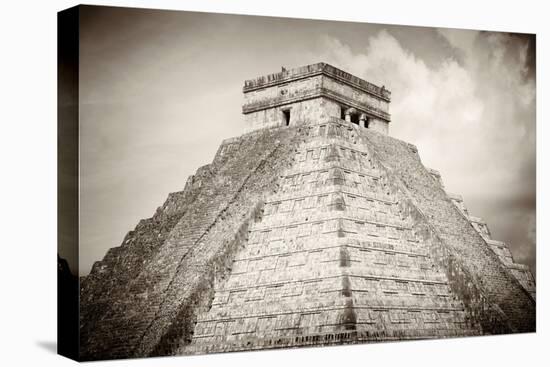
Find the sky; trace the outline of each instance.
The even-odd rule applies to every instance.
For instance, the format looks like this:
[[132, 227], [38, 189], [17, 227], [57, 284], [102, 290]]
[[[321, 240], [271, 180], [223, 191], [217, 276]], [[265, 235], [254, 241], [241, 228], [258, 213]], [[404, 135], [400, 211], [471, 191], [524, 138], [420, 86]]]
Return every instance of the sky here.
[[[516, 261], [528, 264], [536, 273], [535, 228], [536, 199], [535, 142], [535, 39], [532, 35], [479, 31], [202, 13], [102, 7], [84, 7], [81, 13], [80, 44], [80, 133], [81, 213], [79, 274], [88, 274], [94, 262], [101, 259], [109, 248], [119, 246], [127, 232], [133, 229], [140, 219], [151, 217], [171, 192], [182, 190], [188, 177], [199, 167], [210, 162], [223, 139], [240, 135], [245, 127], [241, 112], [243, 80], [289, 68], [324, 61], [392, 91], [390, 135], [417, 145], [423, 164], [441, 172], [447, 191], [462, 195], [471, 214], [483, 218], [488, 224], [493, 237], [508, 244]], [[75, 259], [68, 259], [74, 270]]]

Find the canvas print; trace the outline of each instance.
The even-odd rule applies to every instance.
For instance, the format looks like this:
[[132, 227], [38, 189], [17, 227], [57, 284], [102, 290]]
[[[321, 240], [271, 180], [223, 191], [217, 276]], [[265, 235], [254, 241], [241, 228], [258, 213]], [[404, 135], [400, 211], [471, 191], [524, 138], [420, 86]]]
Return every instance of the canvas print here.
[[143, 9], [81, 6], [59, 13], [59, 352], [79, 360], [92, 360], [197, 354], [536, 332], [535, 180], [535, 35], [500, 32]]

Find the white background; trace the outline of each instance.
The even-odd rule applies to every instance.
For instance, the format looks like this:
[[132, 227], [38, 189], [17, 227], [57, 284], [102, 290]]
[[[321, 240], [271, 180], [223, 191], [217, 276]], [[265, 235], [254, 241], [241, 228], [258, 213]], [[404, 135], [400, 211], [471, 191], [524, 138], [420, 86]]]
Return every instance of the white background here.
[[[71, 1], [13, 1], [3, 3], [0, 14], [1, 90], [0, 127], [0, 244], [2, 248], [0, 268], [0, 365], [67, 365], [75, 363], [55, 354], [56, 326], [56, 12], [78, 3]], [[543, 1], [475, 1], [465, 0], [443, 1], [356, 1], [340, 0], [332, 2], [285, 0], [267, 2], [236, 0], [222, 2], [213, 0], [173, 1], [113, 1], [95, 1], [99, 5], [113, 5], [326, 19], [537, 33], [537, 197], [538, 325], [536, 334], [352, 346], [185, 357], [106, 362], [98, 362], [93, 365], [134, 366], [185, 366], [332, 365], [405, 365], [439, 366], [490, 365], [515, 366], [548, 364], [544, 338], [548, 340], [548, 271], [545, 267], [548, 262], [548, 197], [548, 175], [545, 158], [549, 150], [541, 143], [549, 137], [541, 121], [548, 121], [548, 108], [544, 104], [548, 99], [550, 61], [548, 56], [549, 20]]]

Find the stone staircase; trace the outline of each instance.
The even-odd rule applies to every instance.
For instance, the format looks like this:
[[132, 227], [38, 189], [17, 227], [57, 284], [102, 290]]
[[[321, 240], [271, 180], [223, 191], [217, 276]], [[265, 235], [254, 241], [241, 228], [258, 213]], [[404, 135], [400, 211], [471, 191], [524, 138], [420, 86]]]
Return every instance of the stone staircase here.
[[481, 335], [480, 325], [467, 317], [464, 302], [453, 295], [445, 272], [430, 256], [428, 248], [412, 230], [413, 219], [397, 204], [400, 195], [389, 190], [389, 177], [365, 145], [359, 143], [357, 130], [342, 121], [332, 121], [309, 126], [307, 136], [296, 149], [294, 164], [281, 174], [279, 189], [267, 198], [262, 219], [251, 227], [249, 239], [235, 256], [231, 272], [226, 281], [216, 285], [211, 309], [198, 316], [192, 343], [179, 349], [177, 353], [203, 353], [312, 345], [325, 345], [357, 342]]

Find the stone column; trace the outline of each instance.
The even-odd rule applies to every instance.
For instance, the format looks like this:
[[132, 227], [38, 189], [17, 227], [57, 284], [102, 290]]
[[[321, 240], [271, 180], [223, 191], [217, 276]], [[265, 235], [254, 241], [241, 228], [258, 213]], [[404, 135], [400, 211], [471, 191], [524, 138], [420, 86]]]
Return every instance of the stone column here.
[[353, 108], [349, 108], [345, 110], [345, 121], [350, 122], [351, 122], [351, 115], [357, 111]]
[[366, 124], [367, 119], [367, 115], [364, 113], [363, 112], [360, 116], [359, 120], [361, 128], [362, 127], [367, 127]]

